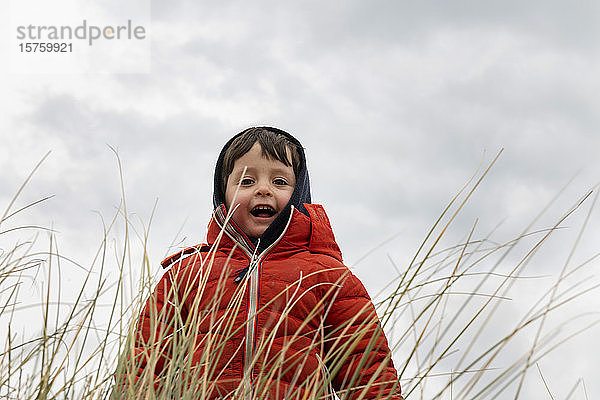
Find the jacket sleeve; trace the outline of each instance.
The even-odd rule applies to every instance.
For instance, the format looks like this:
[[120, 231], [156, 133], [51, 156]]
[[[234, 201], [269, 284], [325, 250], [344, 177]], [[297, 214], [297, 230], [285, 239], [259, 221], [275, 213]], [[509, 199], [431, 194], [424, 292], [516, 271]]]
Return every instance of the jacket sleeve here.
[[358, 278], [351, 273], [347, 267], [336, 268], [334, 284], [325, 296], [331, 297], [325, 320], [326, 332], [326, 363], [333, 378], [333, 386], [341, 399], [356, 399], [363, 395], [362, 399], [385, 399], [402, 400], [401, 391], [386, 337], [382, 329], [373, 304], [366, 290]]

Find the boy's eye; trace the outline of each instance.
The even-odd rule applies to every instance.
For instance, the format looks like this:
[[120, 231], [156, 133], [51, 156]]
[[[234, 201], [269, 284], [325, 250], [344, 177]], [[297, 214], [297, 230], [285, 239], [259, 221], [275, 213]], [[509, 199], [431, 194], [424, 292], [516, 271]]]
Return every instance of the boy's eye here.
[[272, 182], [276, 185], [286, 185], [288, 184], [286, 180], [282, 178], [277, 178]]
[[242, 178], [240, 182], [242, 186], [243, 185], [249, 185], [253, 183], [254, 182], [253, 179], [249, 178]]

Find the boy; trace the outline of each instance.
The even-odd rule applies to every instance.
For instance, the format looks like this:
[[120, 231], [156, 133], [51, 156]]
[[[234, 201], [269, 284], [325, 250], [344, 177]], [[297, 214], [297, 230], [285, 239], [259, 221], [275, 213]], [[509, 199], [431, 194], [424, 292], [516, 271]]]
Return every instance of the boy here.
[[141, 397], [155, 391], [166, 398], [302, 399], [307, 398], [332, 398], [332, 388], [341, 399], [401, 399], [397, 376], [385, 336], [382, 331], [369, 296], [360, 282], [344, 265], [323, 207], [311, 203], [309, 180], [303, 148], [293, 136], [276, 128], [258, 127], [245, 130], [230, 140], [224, 147], [217, 161], [214, 178], [214, 213], [208, 227], [207, 244], [189, 248], [164, 260], [162, 266], [170, 269], [163, 277], [145, 306], [138, 324], [127, 380], [129, 396]]

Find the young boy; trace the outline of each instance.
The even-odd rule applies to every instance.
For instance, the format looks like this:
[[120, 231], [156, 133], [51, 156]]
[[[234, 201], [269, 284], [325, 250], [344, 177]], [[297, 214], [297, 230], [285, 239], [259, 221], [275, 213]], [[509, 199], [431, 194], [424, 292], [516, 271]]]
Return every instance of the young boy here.
[[246, 129], [231, 139], [224, 147], [218, 159], [214, 176], [214, 213], [208, 227], [207, 243], [187, 249], [164, 260], [163, 267], [170, 268], [161, 280], [144, 308], [137, 328], [130, 371], [125, 373], [129, 396], [147, 396], [147, 389], [167, 398], [303, 399], [308, 398], [332, 398], [332, 388], [341, 399], [401, 399], [397, 375], [386, 339], [380, 326], [371, 301], [364, 287], [342, 262], [342, 257], [323, 207], [311, 203], [310, 187], [304, 152], [300, 142], [284, 131], [268, 127]]

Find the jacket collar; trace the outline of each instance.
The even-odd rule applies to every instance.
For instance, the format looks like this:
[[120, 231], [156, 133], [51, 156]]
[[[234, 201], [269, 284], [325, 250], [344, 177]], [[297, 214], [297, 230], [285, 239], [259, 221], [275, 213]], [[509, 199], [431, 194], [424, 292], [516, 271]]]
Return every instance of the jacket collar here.
[[[342, 254], [337, 244], [328, 218], [323, 207], [317, 204], [309, 204], [305, 203], [304, 206], [309, 216], [299, 212], [296, 208], [292, 207], [290, 216], [275, 246], [273, 251], [280, 252], [307, 250], [311, 252], [328, 255], [342, 262]], [[227, 214], [226, 206], [222, 205], [216, 208], [208, 227], [207, 240], [209, 245], [217, 243], [220, 251], [235, 251], [234, 247], [239, 248], [250, 258], [255, 252], [256, 246], [252, 241]]]

